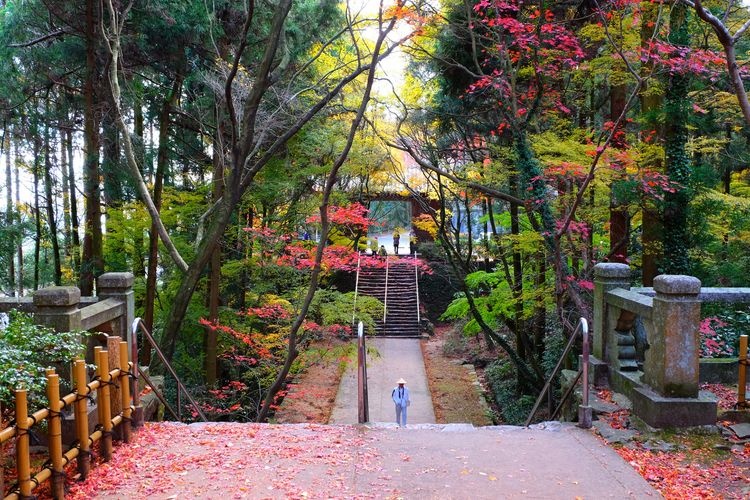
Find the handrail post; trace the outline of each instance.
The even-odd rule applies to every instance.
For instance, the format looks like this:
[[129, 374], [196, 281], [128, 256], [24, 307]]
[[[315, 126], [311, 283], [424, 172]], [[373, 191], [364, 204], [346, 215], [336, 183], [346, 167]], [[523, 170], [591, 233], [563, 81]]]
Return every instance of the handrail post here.
[[353, 302], [352, 325], [354, 325], [356, 320], [356, 306], [357, 302], [358, 288], [360, 273], [361, 254], [358, 250], [358, 255], [356, 272], [354, 297]]
[[414, 255], [414, 259], [415, 281], [416, 292], [417, 316], [417, 322], [418, 328], [421, 323], [420, 312], [419, 284], [418, 283], [418, 270], [417, 253], [415, 250]]
[[582, 403], [579, 407], [578, 412], [578, 426], [585, 429], [592, 428], [593, 412], [592, 408], [589, 404], [589, 374], [588, 376], [589, 366], [590, 349], [588, 324], [585, 318], [580, 318], [583, 339], [582, 344], [582, 384]]
[[384, 304], [383, 317], [384, 329], [385, 331], [385, 326], [387, 311], [387, 301], [388, 291], [389, 269], [389, 263], [388, 256], [386, 256], [386, 272], [384, 290]]
[[133, 379], [132, 389], [133, 405], [134, 409], [132, 421], [134, 427], [140, 427], [144, 425], [144, 421], [143, 408], [140, 403], [140, 384], [139, 380], [140, 374], [139, 370], [138, 333], [138, 327], [141, 321], [141, 318], [135, 318], [132, 323], [130, 340], [131, 346], [131, 372]]
[[369, 409], [367, 383], [366, 360], [366, 349], [364, 333], [364, 326], [362, 320], [358, 324], [358, 423], [362, 424], [369, 421]]

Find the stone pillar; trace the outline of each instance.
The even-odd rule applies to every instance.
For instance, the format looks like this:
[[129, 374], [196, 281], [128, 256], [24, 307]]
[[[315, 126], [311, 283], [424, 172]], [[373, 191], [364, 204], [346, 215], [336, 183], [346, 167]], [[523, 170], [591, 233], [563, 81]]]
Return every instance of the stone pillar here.
[[674, 398], [697, 398], [699, 390], [699, 368], [700, 348], [699, 331], [701, 302], [698, 298], [701, 288], [701, 281], [695, 277], [680, 275], [660, 275], [655, 278], [653, 284], [656, 294], [653, 301], [653, 329], [648, 340], [650, 345], [645, 357], [643, 381], [661, 395]]
[[112, 322], [112, 330], [113, 334], [119, 336], [121, 339], [130, 341], [130, 327], [134, 319], [134, 293], [132, 289], [134, 278], [133, 274], [128, 272], [112, 272], [100, 275], [97, 279], [97, 294], [98, 298], [103, 299], [115, 298], [121, 300], [125, 306], [125, 315], [117, 320]]
[[67, 332], [81, 329], [81, 313], [79, 308], [80, 296], [80, 290], [76, 287], [64, 287], [56, 286], [38, 290], [34, 293], [33, 300], [36, 310], [34, 317], [35, 322], [41, 325], [50, 327], [59, 332]]
[[620, 263], [600, 263], [594, 266], [594, 305], [592, 330], [593, 346], [592, 345], [593, 356], [604, 362], [609, 362], [611, 355], [617, 357], [617, 353], [608, 352], [609, 338], [606, 298], [606, 293], [617, 288], [630, 290], [630, 269], [628, 265]]

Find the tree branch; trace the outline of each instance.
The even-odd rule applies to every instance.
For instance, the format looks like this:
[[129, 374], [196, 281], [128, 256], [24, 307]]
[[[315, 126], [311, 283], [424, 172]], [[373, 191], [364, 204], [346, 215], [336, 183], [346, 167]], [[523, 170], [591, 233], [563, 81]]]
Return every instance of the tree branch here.
[[67, 30], [62, 28], [55, 31], [41, 36], [35, 39], [26, 42], [20, 43], [8, 44], [7, 46], [10, 48], [26, 48], [46, 41], [52, 39], [57, 38], [65, 34], [71, 33]]

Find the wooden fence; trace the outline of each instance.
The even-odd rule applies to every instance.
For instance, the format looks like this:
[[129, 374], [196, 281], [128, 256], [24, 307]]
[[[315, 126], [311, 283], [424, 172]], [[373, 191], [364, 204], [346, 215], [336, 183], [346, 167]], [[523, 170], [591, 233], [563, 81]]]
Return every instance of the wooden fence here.
[[[137, 355], [135, 338], [129, 328], [133, 320], [133, 275], [129, 273], [105, 273], [97, 279], [98, 296], [94, 297], [81, 297], [77, 287], [52, 287], [37, 291], [33, 297], [0, 299], [0, 311], [18, 309], [34, 313], [35, 322], [52, 327], [59, 331], [90, 330], [111, 332], [106, 341], [106, 346], [96, 346], [87, 355], [88, 360], [96, 365], [95, 376], [89, 382], [85, 360], [74, 361], [72, 375], [74, 391], [61, 398], [59, 388], [59, 376], [54, 369], [47, 369], [47, 407], [29, 415], [26, 390], [17, 390], [15, 400], [15, 421], [0, 431], [0, 446], [15, 439], [17, 481], [6, 499], [29, 498], [37, 486], [49, 480], [52, 497], [64, 498], [65, 469], [75, 458], [78, 478], [85, 479], [90, 467], [92, 446], [98, 442], [100, 455], [105, 462], [111, 459], [113, 431], [126, 443], [131, 439], [131, 418], [135, 426], [142, 421], [142, 409], [132, 404], [130, 379], [137, 377]], [[47, 462], [36, 472], [32, 471], [30, 449], [31, 435], [45, 421], [47, 425]], [[63, 420], [72, 416], [76, 438], [69, 443], [63, 443]], [[0, 468], [0, 493], [6, 490], [3, 475]], [[96, 409], [95, 424], [90, 429], [90, 422], [95, 404]]]
[[[57, 499], [64, 498], [65, 480], [65, 468], [75, 458], [80, 479], [85, 479], [89, 471], [92, 446], [99, 441], [99, 452], [104, 462], [112, 458], [112, 437], [114, 428], [118, 427], [123, 441], [127, 443], [131, 438], [131, 416], [134, 409], [131, 405], [130, 380], [134, 365], [128, 361], [129, 344], [118, 337], [109, 337], [108, 349], [96, 348], [96, 375], [87, 383], [86, 362], [79, 359], [74, 362], [73, 373], [74, 391], [60, 398], [59, 375], [51, 368], [47, 370], [47, 407], [29, 415], [26, 390], [22, 389], [15, 390], [15, 424], [0, 431], [0, 445], [15, 438], [17, 477], [17, 483], [5, 500], [29, 498], [38, 485], [51, 480], [51, 495]], [[48, 428], [48, 460], [41, 470], [32, 476], [30, 449], [30, 434], [35, 426], [46, 420]], [[63, 412], [72, 406], [77, 439], [65, 451], [62, 439], [62, 424]], [[89, 427], [89, 402], [96, 393], [97, 422], [92, 433]]]

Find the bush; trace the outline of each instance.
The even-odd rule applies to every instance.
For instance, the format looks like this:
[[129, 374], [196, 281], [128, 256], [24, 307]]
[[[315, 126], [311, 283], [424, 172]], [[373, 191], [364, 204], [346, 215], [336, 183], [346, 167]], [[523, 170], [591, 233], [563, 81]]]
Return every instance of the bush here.
[[517, 384], [516, 370], [510, 361], [503, 359], [499, 359], [489, 364], [485, 370], [485, 375], [495, 401], [499, 408], [504, 421], [508, 424], [519, 425], [524, 423], [534, 404], [535, 398], [528, 395], [520, 395]]
[[719, 358], [734, 357], [738, 356], [740, 335], [745, 334], [750, 330], [750, 313], [742, 311], [734, 311], [732, 312], [707, 317], [702, 320], [699, 328], [701, 344], [701, 357], [706, 358]]
[[[84, 340], [87, 332], [56, 332], [50, 328], [34, 324], [31, 315], [11, 310], [9, 325], [0, 332], [0, 400], [5, 407], [14, 407], [14, 388], [24, 387], [28, 392], [30, 410], [43, 406], [45, 398], [46, 379], [44, 373], [46, 368], [52, 366], [68, 366], [74, 359], [83, 357], [85, 350]], [[61, 392], [65, 394], [71, 390], [65, 379], [61, 377]]]
[[[315, 294], [308, 313], [309, 319], [325, 327], [329, 327], [333, 325], [350, 325], [352, 321], [352, 313], [354, 309], [354, 292], [342, 293], [335, 290], [318, 289]], [[359, 294], [356, 298], [356, 310], [357, 320], [363, 322], [367, 334], [375, 334], [375, 319], [383, 314], [383, 303], [376, 298]]]

